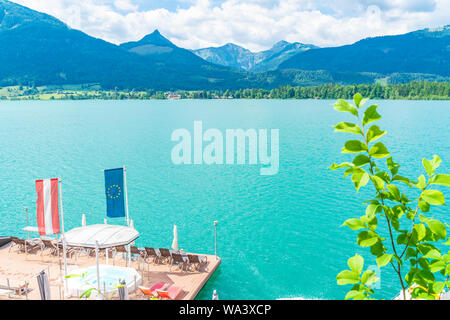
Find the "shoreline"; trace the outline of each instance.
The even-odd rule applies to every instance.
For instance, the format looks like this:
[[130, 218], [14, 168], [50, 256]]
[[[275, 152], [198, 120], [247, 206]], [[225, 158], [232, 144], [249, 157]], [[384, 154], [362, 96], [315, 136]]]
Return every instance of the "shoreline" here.
[[120, 88], [110, 89], [104, 88], [99, 84], [79, 84], [28, 86], [20, 85], [0, 87], [0, 101], [23, 100], [31, 101], [70, 100], [203, 100], [316, 100], [325, 100], [346, 99], [351, 100], [354, 92], [359, 92], [372, 100], [423, 100], [427, 101], [436, 100], [450, 100], [450, 82], [435, 82], [422, 81], [396, 84], [380, 83], [344, 85], [335, 83], [305, 86], [293, 86], [287, 85], [269, 89], [260, 88], [222, 89], [208, 89], [186, 90], [182, 89], [160, 90], [149, 88], [144, 89], [128, 88]]
[[[95, 97], [96, 98], [76, 99], [70, 99], [66, 98], [60, 99], [36, 99], [18, 98], [0, 99], [0, 102], [32, 101], [58, 102], [59, 101], [208, 101], [212, 100], [219, 101], [247, 100], [256, 101], [322, 101], [335, 101], [335, 98], [321, 98], [317, 99], [311, 98], [235, 98], [231, 99], [225, 98], [216, 98], [212, 99], [200, 98], [172, 99], [161, 99], [153, 98], [143, 99], [137, 98], [115, 99], [103, 99]], [[449, 97], [429, 98], [373, 98], [369, 100], [376, 101], [450, 101], [450, 95]]]

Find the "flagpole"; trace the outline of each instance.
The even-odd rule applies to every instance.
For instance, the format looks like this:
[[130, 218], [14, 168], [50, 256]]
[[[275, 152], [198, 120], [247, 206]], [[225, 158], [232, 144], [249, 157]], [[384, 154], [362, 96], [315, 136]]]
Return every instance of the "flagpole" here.
[[[128, 200], [127, 191], [127, 187], [126, 170], [126, 166], [123, 167], [124, 177], [124, 183], [125, 195], [126, 213], [126, 222], [128, 227], [130, 226], [129, 215]], [[128, 253], [127, 251], [128, 257], [128, 262], [131, 268], [131, 247], [132, 246], [128, 245]]]
[[58, 177], [60, 196], [61, 217], [62, 237], [63, 248], [64, 262], [64, 285], [66, 293], [67, 291], [67, 268], [66, 249], [66, 245], [64, 233], [64, 218], [63, 209], [62, 190], [62, 184], [61, 177]]
[[126, 170], [126, 166], [123, 167], [124, 177], [124, 183], [125, 195], [126, 213], [126, 221], [128, 227], [129, 225], [129, 212], [128, 205], [127, 188]]

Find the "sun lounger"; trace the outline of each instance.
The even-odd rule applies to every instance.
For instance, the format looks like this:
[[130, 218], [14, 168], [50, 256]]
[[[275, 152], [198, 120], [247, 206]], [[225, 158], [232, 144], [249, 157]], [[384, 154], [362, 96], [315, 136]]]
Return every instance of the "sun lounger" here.
[[130, 246], [130, 252], [133, 257], [133, 255], [135, 256], [137, 255], [139, 257], [144, 257], [145, 251], [141, 251], [140, 249], [135, 246]]
[[30, 287], [29, 289], [29, 284], [27, 281], [25, 284], [19, 287], [14, 287], [6, 285], [0, 285], [0, 290], [4, 290], [9, 292], [15, 295], [19, 295], [20, 296], [26, 294], [26, 293], [31, 291]]
[[153, 261], [154, 263], [159, 262], [160, 258], [160, 256], [159, 256], [154, 248], [146, 247], [144, 248], [146, 253], [145, 260], [149, 259], [151, 256], [153, 259]]
[[10, 252], [12, 247], [17, 246], [19, 252], [24, 252], [28, 253], [40, 248], [40, 245], [36, 244], [35, 243], [28, 240], [21, 239], [16, 237], [12, 237], [11, 239], [13, 243], [14, 244], [10, 246], [9, 251]]
[[157, 295], [156, 289], [157, 290], [165, 290], [168, 286], [168, 284], [164, 282], [158, 282], [150, 288], [145, 287], [141, 286], [138, 287], [143, 294], [149, 297], [156, 297]]
[[156, 290], [157, 293], [159, 297], [164, 298], [162, 299], [176, 300], [178, 299], [183, 291], [182, 288], [175, 285], [171, 285], [167, 290], [168, 291], [160, 290]]
[[195, 265], [195, 269], [198, 270], [200, 269], [201, 265], [206, 264], [207, 260], [207, 257], [205, 256], [201, 257], [197, 255], [189, 254], [188, 255], [188, 261], [189, 267], [193, 267], [191, 266]]
[[58, 248], [52, 240], [40, 239], [41, 243], [41, 257], [45, 250], [50, 250], [50, 254], [56, 256], [58, 253]]
[[171, 269], [174, 264], [180, 266], [181, 271], [182, 270], [186, 270], [187, 262], [183, 257], [181, 254], [176, 253], [172, 253], [172, 257], [170, 269]]
[[[56, 246], [57, 248], [57, 254], [58, 256], [63, 255], [64, 249], [63, 244], [59, 242]], [[66, 255], [72, 258], [72, 256], [76, 253], [76, 249], [74, 248], [69, 248], [67, 245], [66, 248]]]
[[113, 263], [114, 265], [114, 261], [117, 253], [122, 253], [122, 256], [125, 257], [127, 255], [128, 251], [125, 247], [126, 246], [118, 246], [114, 248], [115, 253], [113, 259]]
[[171, 262], [172, 257], [169, 249], [159, 248], [160, 255], [161, 259], [161, 262], [166, 261], [169, 263]]

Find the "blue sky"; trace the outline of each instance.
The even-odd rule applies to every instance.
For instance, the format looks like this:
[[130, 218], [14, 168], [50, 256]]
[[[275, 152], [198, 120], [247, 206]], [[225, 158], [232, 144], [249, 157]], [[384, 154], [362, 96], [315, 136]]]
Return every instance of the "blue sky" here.
[[366, 37], [390, 34], [398, 34], [428, 27], [435, 27], [450, 24], [450, 0], [337, 0], [331, 1], [315, 0], [134, 0], [12, 0], [18, 3], [55, 16], [74, 28], [82, 30], [90, 35], [116, 43], [137, 40], [157, 29], [177, 45], [193, 49], [211, 46], [219, 46], [231, 42], [241, 45], [253, 51], [266, 49], [281, 40], [314, 44], [320, 46], [334, 46], [352, 43]]

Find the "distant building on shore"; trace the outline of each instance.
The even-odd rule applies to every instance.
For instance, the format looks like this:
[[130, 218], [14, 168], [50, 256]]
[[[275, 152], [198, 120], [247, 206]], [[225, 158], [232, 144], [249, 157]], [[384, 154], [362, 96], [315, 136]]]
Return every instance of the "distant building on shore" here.
[[167, 95], [167, 99], [172, 100], [177, 100], [181, 99], [181, 95], [173, 93], [174, 92], [169, 92]]

